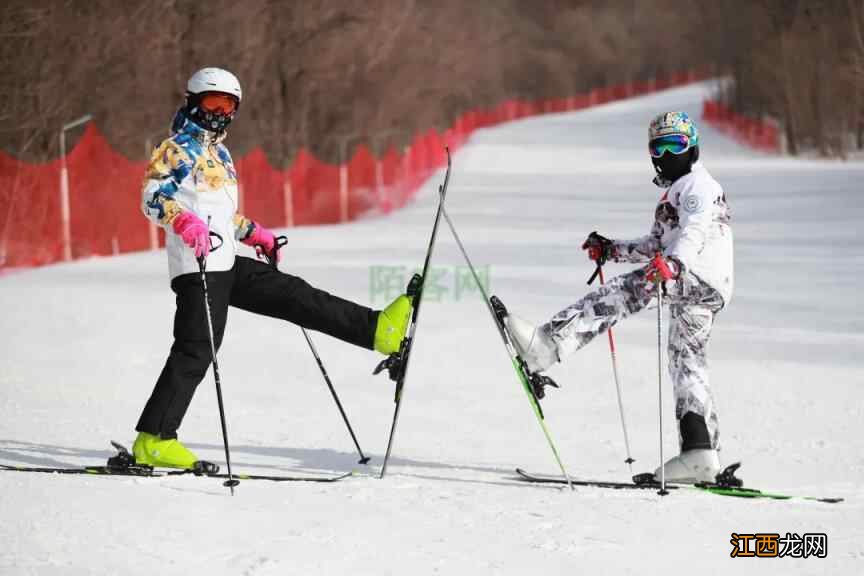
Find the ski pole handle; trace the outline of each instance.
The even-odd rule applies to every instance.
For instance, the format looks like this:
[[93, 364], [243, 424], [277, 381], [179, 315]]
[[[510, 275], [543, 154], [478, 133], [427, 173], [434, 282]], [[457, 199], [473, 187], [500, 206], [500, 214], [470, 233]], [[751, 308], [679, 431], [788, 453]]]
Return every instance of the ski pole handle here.
[[606, 238], [594, 231], [589, 234], [589, 236], [582, 245], [582, 249], [588, 251], [588, 257], [597, 263], [597, 267], [586, 284], [591, 285], [599, 274], [602, 267], [615, 252], [614, 244], [610, 239]]
[[[209, 248], [208, 253], [211, 253], [219, 249], [225, 243], [223, 238], [219, 233], [212, 231], [208, 231], [209, 238]], [[206, 254], [197, 258], [199, 269], [203, 272], [206, 267]], [[210, 218], [208, 216], [208, 227], [209, 229]], [[218, 240], [218, 243], [214, 243], [214, 239]]]
[[287, 245], [288, 241], [287, 237], [285, 235], [276, 236], [272, 254], [267, 253], [260, 244], [256, 245], [256, 248], [261, 247], [265, 259], [274, 269], [278, 269], [278, 253], [280, 249]]
[[[212, 231], [209, 231], [210, 243], [210, 247], [209, 252], [213, 252], [218, 249], [224, 244], [224, 240], [222, 236], [216, 232]], [[218, 240], [218, 243], [214, 244], [213, 239]]]
[[588, 280], [586, 284], [590, 286], [595, 280], [598, 276], [602, 274], [602, 264], [599, 260], [595, 269], [595, 270]]

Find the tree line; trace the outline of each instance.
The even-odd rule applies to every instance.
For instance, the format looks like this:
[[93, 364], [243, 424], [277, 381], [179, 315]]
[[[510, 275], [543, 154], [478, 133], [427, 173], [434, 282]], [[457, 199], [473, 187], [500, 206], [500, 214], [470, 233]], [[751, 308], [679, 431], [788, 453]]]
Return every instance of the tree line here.
[[710, 33], [710, 45], [706, 47], [706, 56], [728, 70], [734, 81], [723, 96], [736, 110], [753, 115], [767, 115], [779, 120], [786, 136], [789, 153], [796, 154], [804, 150], [814, 150], [825, 156], [846, 156], [851, 149], [864, 149], [864, 0], [752, 0], [747, 2], [720, 0], [706, 4], [701, 17]]
[[724, 95], [740, 112], [773, 115], [783, 124], [792, 153], [811, 146], [826, 154], [845, 154], [851, 145], [861, 146], [864, 44], [861, 37], [864, 0], [720, 0], [689, 3], [667, 0], [506, 0], [467, 2], [463, 0], [330, 0], [322, 3], [297, 0], [150, 0], [146, 3], [109, 0], [6, 0], [0, 13], [0, 150], [28, 161], [44, 161], [58, 155], [57, 134], [62, 124], [88, 113], [116, 150], [133, 160], [144, 159], [149, 147], [167, 134], [169, 121], [182, 101], [186, 78], [200, 66], [224, 66], [239, 75], [245, 96], [231, 134], [231, 148], [240, 154], [260, 145], [276, 168], [289, 165], [299, 148], [306, 148], [325, 160], [338, 161], [357, 144], [364, 142], [380, 153], [389, 145], [402, 146], [417, 132], [449, 126], [462, 112], [513, 98], [533, 99], [563, 97], [608, 84], [648, 79], [696, 67], [713, 67], [735, 79], [734, 87]]

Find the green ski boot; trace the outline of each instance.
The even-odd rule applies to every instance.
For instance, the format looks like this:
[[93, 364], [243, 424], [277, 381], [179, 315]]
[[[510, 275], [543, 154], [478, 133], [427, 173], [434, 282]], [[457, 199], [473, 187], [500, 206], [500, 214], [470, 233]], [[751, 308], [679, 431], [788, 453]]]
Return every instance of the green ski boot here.
[[383, 310], [379, 314], [374, 339], [374, 350], [386, 355], [398, 352], [408, 327], [411, 311], [412, 303], [410, 298], [403, 294], [398, 297]]
[[155, 467], [195, 470], [198, 457], [176, 439], [161, 439], [160, 436], [139, 432], [133, 446], [133, 453], [136, 465], [143, 465]]

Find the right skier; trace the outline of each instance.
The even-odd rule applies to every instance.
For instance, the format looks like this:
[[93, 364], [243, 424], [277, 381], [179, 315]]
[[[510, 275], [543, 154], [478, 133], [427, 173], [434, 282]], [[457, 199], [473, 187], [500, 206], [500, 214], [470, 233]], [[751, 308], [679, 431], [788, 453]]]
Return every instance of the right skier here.
[[[718, 454], [718, 417], [708, 375], [707, 347], [715, 315], [729, 303], [733, 290], [733, 239], [724, 191], [699, 160], [699, 138], [696, 126], [685, 112], [668, 112], [653, 118], [649, 128], [649, 150], [656, 173], [654, 183], [664, 190], [655, 211], [655, 219], [649, 235], [631, 240], [613, 240], [592, 232], [583, 245], [590, 258], [601, 264], [609, 260], [648, 265], [617, 277], [554, 316], [548, 323], [536, 327], [512, 315], [507, 319], [516, 346], [531, 370], [542, 371], [579, 349], [622, 319], [646, 308], [656, 295], [656, 280], [660, 277], [671, 316], [668, 344], [669, 370], [673, 381], [676, 418], [679, 424], [680, 454], [664, 463], [666, 481], [680, 483], [711, 482], [720, 470]], [[654, 476], [660, 479], [659, 467]]]

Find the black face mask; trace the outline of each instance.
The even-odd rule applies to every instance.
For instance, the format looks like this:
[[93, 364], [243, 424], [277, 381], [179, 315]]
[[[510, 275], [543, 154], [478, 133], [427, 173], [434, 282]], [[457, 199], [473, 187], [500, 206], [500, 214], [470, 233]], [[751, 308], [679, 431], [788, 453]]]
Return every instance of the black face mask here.
[[187, 95], [187, 102], [184, 109], [187, 117], [200, 127], [211, 132], [218, 134], [223, 134], [233, 119], [236, 110], [229, 115], [205, 111], [199, 105], [200, 96], [196, 95]]
[[659, 177], [670, 182], [674, 182], [686, 174], [690, 172], [690, 167], [693, 163], [691, 159], [691, 154], [692, 150], [688, 150], [682, 154], [674, 154], [667, 152], [659, 158], [651, 157], [651, 161], [654, 165], [654, 169]]
[[684, 153], [677, 155], [667, 152], [659, 158], [652, 157], [652, 162], [657, 173], [657, 178], [655, 182], [662, 182], [670, 185], [683, 176], [687, 174], [691, 171], [692, 164], [698, 159], [698, 147], [694, 147]]

